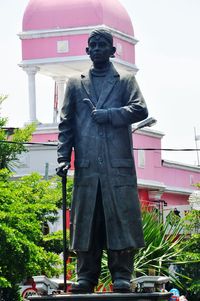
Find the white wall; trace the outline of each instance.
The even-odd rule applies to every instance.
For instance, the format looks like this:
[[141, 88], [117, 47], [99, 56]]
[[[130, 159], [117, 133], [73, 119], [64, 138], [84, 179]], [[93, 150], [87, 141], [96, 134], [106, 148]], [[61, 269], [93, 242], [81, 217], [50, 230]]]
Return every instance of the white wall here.
[[55, 175], [55, 170], [57, 166], [57, 146], [48, 146], [30, 145], [32, 146], [28, 146], [29, 151], [20, 155], [19, 158], [19, 167], [15, 169], [16, 173], [17, 176], [21, 176], [29, 174], [33, 172], [37, 172], [44, 176], [45, 174], [45, 169], [49, 176]]

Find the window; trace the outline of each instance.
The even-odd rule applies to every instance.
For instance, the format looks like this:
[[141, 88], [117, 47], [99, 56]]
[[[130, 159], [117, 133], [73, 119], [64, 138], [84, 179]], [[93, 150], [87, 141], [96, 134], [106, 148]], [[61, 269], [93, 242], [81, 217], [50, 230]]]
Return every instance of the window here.
[[138, 167], [143, 168], [145, 167], [145, 150], [138, 150]]

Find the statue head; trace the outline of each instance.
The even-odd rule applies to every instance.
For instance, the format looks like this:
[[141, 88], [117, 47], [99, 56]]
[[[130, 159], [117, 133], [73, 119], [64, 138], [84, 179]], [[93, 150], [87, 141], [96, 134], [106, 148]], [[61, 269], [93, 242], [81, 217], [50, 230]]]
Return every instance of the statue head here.
[[113, 37], [110, 30], [106, 28], [97, 28], [93, 30], [89, 35], [88, 40], [88, 45], [92, 37], [98, 37], [96, 38], [104, 37], [111, 46], [113, 46]]
[[109, 29], [103, 28], [98, 28], [93, 30], [90, 34], [88, 38], [88, 47], [86, 47], [86, 52], [90, 57], [94, 64], [98, 67], [108, 62], [111, 57], [114, 57], [114, 52], [115, 54], [116, 49], [113, 45], [113, 37]]

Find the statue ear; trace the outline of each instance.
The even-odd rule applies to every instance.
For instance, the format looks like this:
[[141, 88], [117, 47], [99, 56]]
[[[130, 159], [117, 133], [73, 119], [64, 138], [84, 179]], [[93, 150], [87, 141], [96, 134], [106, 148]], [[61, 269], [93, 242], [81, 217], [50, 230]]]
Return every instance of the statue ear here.
[[87, 55], [89, 55], [89, 48], [87, 46], [85, 50]]
[[111, 53], [110, 57], [113, 58], [116, 56], [114, 55], [116, 51], [116, 47], [112, 47]]

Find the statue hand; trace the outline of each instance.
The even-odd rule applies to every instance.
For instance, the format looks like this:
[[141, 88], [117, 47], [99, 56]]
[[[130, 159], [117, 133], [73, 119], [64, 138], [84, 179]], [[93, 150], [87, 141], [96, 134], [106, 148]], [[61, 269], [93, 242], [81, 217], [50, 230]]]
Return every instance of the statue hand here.
[[98, 123], [100, 124], [104, 123], [107, 123], [109, 121], [108, 110], [104, 109], [96, 109], [92, 111], [91, 115], [94, 120]]
[[68, 171], [71, 166], [69, 162], [61, 162], [56, 169], [56, 174], [61, 177], [65, 177], [66, 176]]

